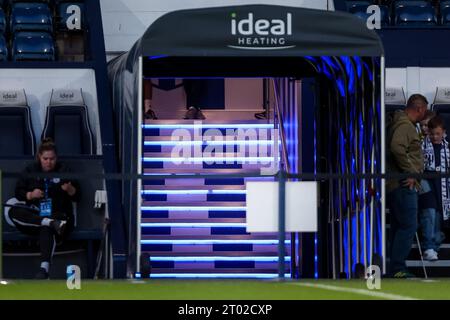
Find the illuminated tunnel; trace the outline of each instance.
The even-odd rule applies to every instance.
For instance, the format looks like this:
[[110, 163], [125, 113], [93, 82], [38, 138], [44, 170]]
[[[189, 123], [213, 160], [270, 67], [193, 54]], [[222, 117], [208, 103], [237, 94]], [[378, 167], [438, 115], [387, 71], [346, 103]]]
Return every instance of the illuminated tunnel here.
[[[376, 33], [370, 29], [358, 18], [346, 13], [267, 5], [247, 5], [176, 11], [166, 14], [153, 23], [130, 51], [111, 61], [108, 67], [118, 134], [117, 138], [123, 173], [142, 174], [140, 162], [142, 157], [142, 83], [144, 78], [192, 78], [196, 79], [261, 78], [274, 83], [273, 89], [281, 107], [280, 115], [285, 129], [286, 150], [290, 174], [317, 173], [320, 186], [319, 231], [313, 234], [293, 234], [291, 277], [317, 277], [334, 278], [355, 276], [357, 265], [379, 264], [385, 271], [384, 187], [381, 179], [325, 179], [322, 174], [340, 174], [350, 176], [357, 174], [384, 172], [384, 138], [382, 134], [384, 125], [384, 61], [382, 44]], [[123, 183], [122, 200], [129, 243], [128, 261], [129, 275], [139, 270], [140, 247], [139, 214], [139, 186], [136, 181]]]

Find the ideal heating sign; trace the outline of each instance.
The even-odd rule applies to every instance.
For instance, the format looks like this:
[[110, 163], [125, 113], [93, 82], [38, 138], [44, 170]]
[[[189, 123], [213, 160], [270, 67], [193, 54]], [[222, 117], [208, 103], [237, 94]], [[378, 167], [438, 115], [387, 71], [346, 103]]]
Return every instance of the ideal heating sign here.
[[232, 13], [230, 22], [231, 32], [236, 42], [227, 46], [231, 48], [249, 50], [272, 50], [293, 48], [296, 45], [289, 45], [288, 42], [289, 36], [292, 36], [292, 14], [287, 12], [285, 16], [271, 19], [266, 19], [258, 17], [256, 14], [250, 12], [246, 15], [238, 16], [238, 13]]

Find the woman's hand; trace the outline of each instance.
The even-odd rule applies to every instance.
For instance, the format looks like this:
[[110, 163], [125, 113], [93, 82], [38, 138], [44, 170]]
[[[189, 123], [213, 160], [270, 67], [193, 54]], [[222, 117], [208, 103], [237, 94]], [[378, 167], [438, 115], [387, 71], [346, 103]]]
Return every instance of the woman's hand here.
[[72, 182], [68, 182], [61, 185], [61, 189], [68, 193], [70, 195], [68, 196], [72, 196], [75, 195], [76, 191], [76, 188], [70, 183]]
[[44, 197], [44, 192], [42, 190], [38, 189], [34, 189], [33, 191], [27, 193], [26, 196], [27, 200], [29, 200], [40, 199]]

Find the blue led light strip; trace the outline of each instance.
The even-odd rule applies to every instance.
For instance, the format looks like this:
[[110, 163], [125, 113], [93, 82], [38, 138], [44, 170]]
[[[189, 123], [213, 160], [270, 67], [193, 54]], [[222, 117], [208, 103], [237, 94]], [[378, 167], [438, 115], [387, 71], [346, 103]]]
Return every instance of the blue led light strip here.
[[[190, 274], [182, 273], [162, 273], [160, 274], [156, 273], [152, 273], [149, 278], [232, 278], [241, 278], [248, 279], [252, 278], [263, 279], [270, 279], [278, 277], [278, 273], [266, 273], [268, 274], [260, 273], [259, 274], [253, 273], [195, 273]], [[290, 278], [290, 274], [285, 274], [285, 278]]]
[[218, 228], [216, 227], [223, 228], [244, 228], [246, 227], [246, 223], [141, 223], [141, 227], [145, 228], [150, 227], [177, 227], [190, 228], [188, 227], [197, 228], [209, 228], [213, 227]]
[[161, 194], [166, 195], [164, 194], [171, 195], [192, 195], [213, 194], [246, 194], [246, 190], [143, 190], [140, 194], [146, 195]]
[[204, 124], [198, 123], [200, 124], [146, 124], [142, 125], [142, 128], [147, 129], [203, 129], [201, 128], [208, 129], [223, 129], [234, 128], [257, 129], [274, 129], [274, 124]]
[[142, 212], [143, 211], [245, 211], [247, 207], [238, 207], [240, 206], [232, 207], [231, 207], [209, 206], [145, 206], [141, 207]]
[[[162, 257], [156, 257], [152, 256], [150, 259], [151, 261], [156, 262], [172, 261], [176, 262], [180, 261], [181, 262], [204, 262], [227, 261], [244, 261], [265, 262], [278, 262], [278, 257], [234, 257], [222, 256], [200, 257], [170, 257], [166, 256]], [[285, 257], [286, 262], [290, 262], [290, 257]]]
[[[198, 244], [196, 245], [202, 244], [206, 245], [213, 244], [245, 244], [268, 245], [274, 245], [278, 244], [278, 240], [219, 240], [209, 239], [207, 240], [141, 240], [141, 244], [176, 244], [174, 245], [181, 244], [181, 245], [188, 244]], [[285, 244], [290, 244], [291, 240], [285, 240]]]

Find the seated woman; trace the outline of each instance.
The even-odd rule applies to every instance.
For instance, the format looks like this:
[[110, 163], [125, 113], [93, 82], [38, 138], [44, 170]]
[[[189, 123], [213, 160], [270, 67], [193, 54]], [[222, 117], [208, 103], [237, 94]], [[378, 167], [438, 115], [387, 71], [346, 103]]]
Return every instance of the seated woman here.
[[[65, 180], [57, 178], [48, 178], [26, 177], [19, 179], [16, 185], [15, 195], [18, 200], [27, 203], [23, 206], [14, 206], [8, 211], [9, 218], [14, 224], [17, 229], [23, 233], [30, 235], [38, 235], [40, 244], [41, 260], [40, 270], [36, 275], [36, 279], [48, 279], [49, 275], [49, 270], [57, 240], [61, 241], [74, 229], [74, 216], [72, 202], [77, 202], [80, 197], [80, 188], [78, 183], [73, 180]], [[28, 166], [24, 172], [27, 176], [37, 173], [66, 173], [70, 172], [69, 168], [58, 161], [56, 147], [51, 138], [44, 139], [39, 147], [36, 157], [36, 162]]]

